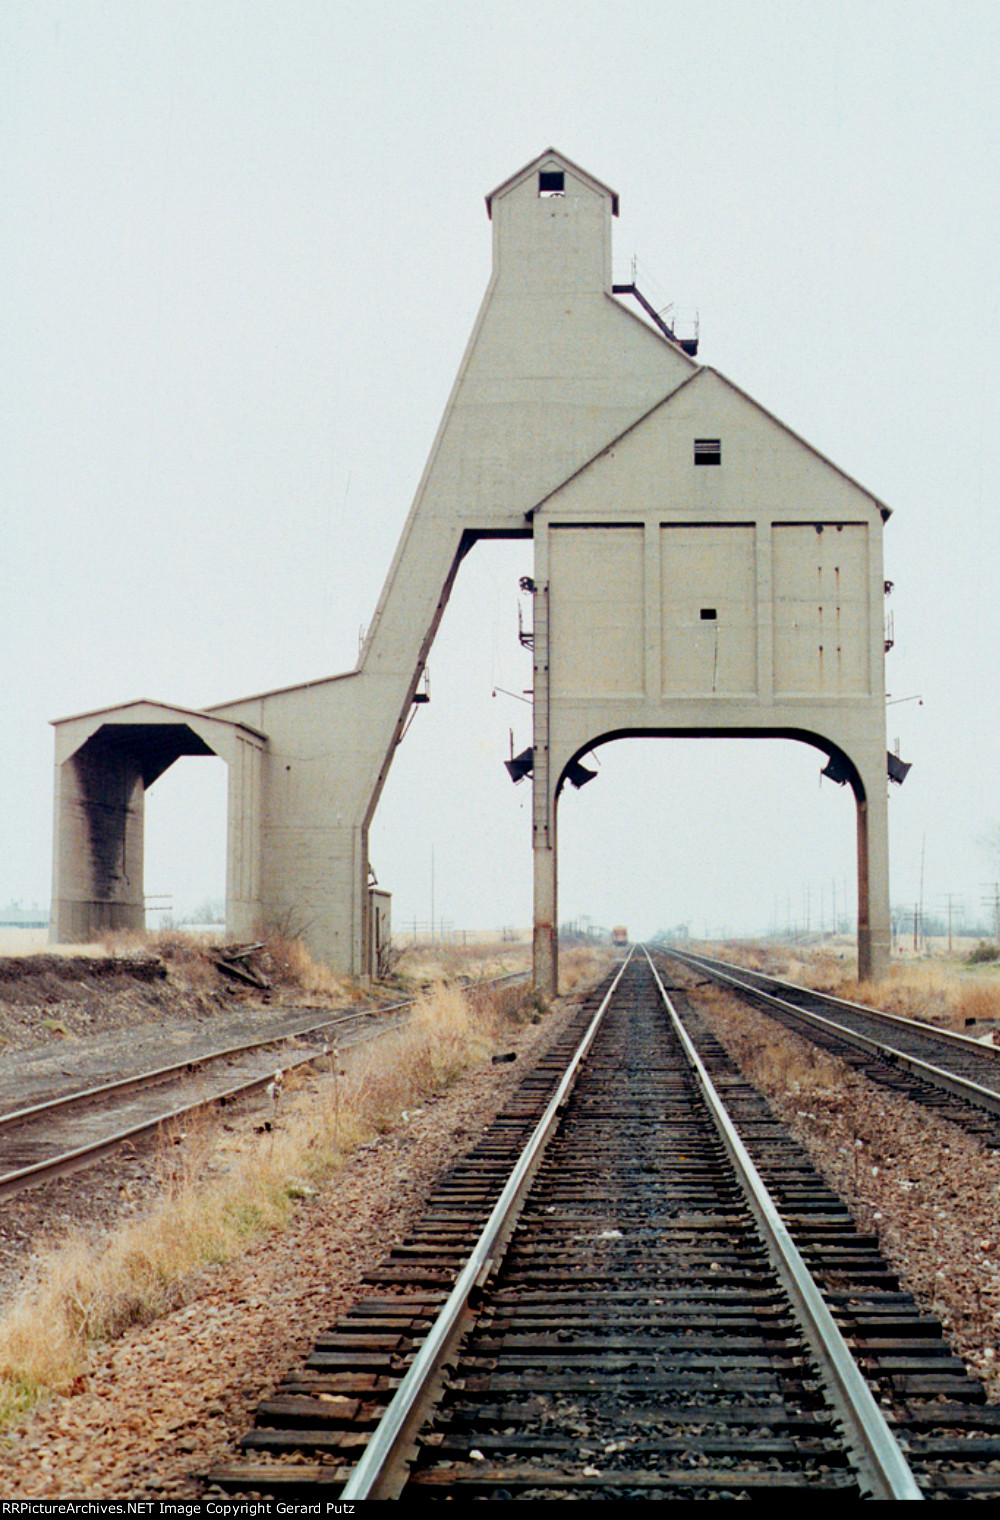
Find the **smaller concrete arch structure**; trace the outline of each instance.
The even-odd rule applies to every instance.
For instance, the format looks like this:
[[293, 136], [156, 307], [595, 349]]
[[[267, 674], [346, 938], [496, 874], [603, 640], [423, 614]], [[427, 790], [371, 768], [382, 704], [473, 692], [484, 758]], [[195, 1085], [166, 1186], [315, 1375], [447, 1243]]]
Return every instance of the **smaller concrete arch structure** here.
[[54, 936], [60, 943], [87, 939], [101, 929], [143, 929], [145, 925], [144, 884], [144, 812], [146, 791], [181, 755], [218, 755], [228, 766], [227, 811], [227, 924], [231, 932], [248, 936], [260, 920], [261, 770], [266, 737], [248, 726], [187, 709], [146, 701], [138, 701], [56, 721], [54, 877], [52, 920]]

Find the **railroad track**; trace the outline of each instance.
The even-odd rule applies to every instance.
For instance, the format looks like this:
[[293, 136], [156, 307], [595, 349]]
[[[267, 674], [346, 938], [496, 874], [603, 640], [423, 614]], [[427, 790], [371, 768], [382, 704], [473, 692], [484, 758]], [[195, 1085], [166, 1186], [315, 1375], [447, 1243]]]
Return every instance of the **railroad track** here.
[[669, 959], [728, 990], [787, 1027], [845, 1059], [879, 1083], [900, 1092], [978, 1134], [996, 1138], [1000, 1116], [1000, 1050], [964, 1036], [829, 995], [717, 959], [670, 948]]
[[[291, 1019], [259, 1038], [186, 1057], [155, 1069], [129, 1073], [87, 1088], [73, 1086], [29, 1107], [0, 1113], [0, 1199], [96, 1163], [124, 1144], [205, 1109], [231, 1102], [267, 1088], [279, 1067], [283, 1074], [390, 1032], [404, 1021], [413, 999], [389, 1006], [317, 1018], [315, 1014]], [[523, 973], [469, 986], [468, 995], [524, 981]]]
[[327, 1046], [341, 1051], [396, 1024], [372, 1028], [368, 1014], [360, 1013], [296, 1027], [287, 1033], [207, 1053], [91, 1087], [70, 1089], [39, 1104], [0, 1115], [0, 1199], [94, 1164], [127, 1142], [206, 1108], [230, 1102], [268, 1087], [279, 1068], [284, 1072], [317, 1060]]
[[829, 1493], [845, 1498], [1000, 1496], [1000, 1416], [949, 1350], [936, 1320], [921, 1312], [770, 1110], [738, 1073], [681, 993], [665, 990], [648, 961], [635, 957], [595, 996], [474, 1149], [441, 1181], [416, 1232], [365, 1280], [369, 1292], [319, 1340], [310, 1358], [261, 1405], [240, 1457], [204, 1475], [207, 1494], [357, 1499], [757, 1497]]

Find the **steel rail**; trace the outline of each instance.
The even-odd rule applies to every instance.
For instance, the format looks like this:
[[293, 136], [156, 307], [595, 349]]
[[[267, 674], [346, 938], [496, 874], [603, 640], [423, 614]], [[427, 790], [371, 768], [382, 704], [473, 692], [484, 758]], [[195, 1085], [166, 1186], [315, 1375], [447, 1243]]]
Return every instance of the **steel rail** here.
[[[0, 1198], [8, 1197], [45, 1179], [67, 1175], [95, 1163], [125, 1143], [173, 1121], [266, 1087], [274, 1079], [274, 1071], [268, 1071], [161, 1111], [86, 1144], [16, 1170], [0, 1174]], [[293, 1070], [322, 1058], [322, 1052], [315, 1051], [287, 1064], [282, 1070]], [[394, 1025], [371, 1033], [362, 1039], [352, 1042], [352, 1047], [398, 1026]], [[66, 1106], [71, 1107], [73, 1101], [67, 1101]]]
[[[8, 1172], [0, 1173], [0, 1198], [9, 1198], [29, 1187], [58, 1176], [68, 1176], [100, 1161], [125, 1143], [170, 1123], [237, 1097], [245, 1097], [274, 1081], [274, 1072], [270, 1069], [250, 1078], [199, 1096], [93, 1140], [89, 1143]], [[401, 1029], [402, 1017], [361, 1033], [347, 1048], [351, 1050]], [[323, 1050], [311, 1050], [293, 1061], [286, 1061], [283, 1072], [292, 1072], [323, 1058]], [[98, 1087], [89, 1093], [74, 1093], [55, 1103], [69, 1109], [85, 1096], [93, 1096]], [[282, 1041], [263, 1040], [245, 1048], [253, 1049]], [[137, 1084], [137, 1079], [126, 1079], [125, 1090]], [[199, 1062], [182, 1062], [177, 1070], [182, 1070]], [[366, 1012], [356, 1015], [356, 1023], [361, 1025]], [[32, 1110], [21, 1110], [17, 1117], [36, 1112]], [[237, 1046], [229, 1053], [238, 1053], [242, 1047]], [[318, 1029], [327, 1028], [327, 1024], [319, 1024]], [[397, 1003], [394, 1008], [403, 1008], [403, 1003]], [[42, 1104], [39, 1112], [50, 1106]], [[201, 1059], [214, 1059], [214, 1054]]]
[[227, 1058], [251, 1053], [256, 1050], [281, 1045], [295, 1039], [325, 1030], [358, 1023], [369, 1016], [370, 1010], [359, 1010], [336, 1019], [298, 1029], [274, 1033], [256, 1040], [202, 1052], [165, 1066], [131, 1074], [123, 1078], [99, 1084], [93, 1087], [72, 1090], [23, 1109], [0, 1112], [0, 1128], [39, 1117], [44, 1114], [113, 1094], [124, 1095], [131, 1090], [149, 1086], [156, 1082]]
[[[274, 1072], [270, 1071], [167, 1110], [89, 1143], [12, 1172], [0, 1174], [0, 1198], [9, 1197], [45, 1179], [68, 1175], [94, 1164], [126, 1142], [167, 1124], [236, 1097], [247, 1096], [259, 1089], [264, 1088], [273, 1080]], [[362, 1034], [350, 1043], [349, 1050], [389, 1034], [401, 1026], [400, 1020]], [[323, 1052], [314, 1052], [284, 1066], [284, 1071], [293, 1070], [322, 1058]]]
[[647, 950], [643, 948], [662, 999], [744, 1191], [782, 1281], [797, 1310], [806, 1335], [833, 1391], [835, 1404], [847, 1427], [848, 1443], [863, 1475], [872, 1483], [874, 1499], [911, 1500], [924, 1498], [900, 1449], [751, 1158], [667, 992]]
[[421, 1421], [427, 1391], [439, 1375], [445, 1358], [467, 1326], [472, 1293], [483, 1285], [499, 1259], [516, 1222], [525, 1195], [602, 1020], [633, 953], [631, 948], [587, 1029], [545, 1111], [520, 1156], [454, 1286], [373, 1433], [355, 1469], [340, 1495], [342, 1501], [396, 1497], [406, 1477], [401, 1469], [414, 1434]]
[[[0, 1127], [35, 1118], [39, 1115], [115, 1093], [123, 1095], [129, 1091], [227, 1057], [238, 1056], [273, 1045], [277, 1046], [293, 1040], [412, 1007], [416, 999], [408, 998], [396, 1003], [348, 1011], [339, 1011], [334, 1017], [272, 1033], [258, 1039], [193, 1054], [173, 1063], [94, 1086], [66, 1092], [23, 1109], [0, 1112]], [[465, 994], [526, 980], [527, 971], [467, 984], [461, 989]]]
[[997, 1046], [982, 1044], [979, 1040], [952, 1030], [942, 1029], [917, 1019], [838, 997], [832, 994], [730, 963], [719, 958], [706, 956], [670, 947], [666, 953], [671, 957], [707, 970], [722, 968], [726, 972], [741, 972], [745, 975], [757, 976], [774, 987], [780, 987], [823, 1002], [828, 1005], [857, 1013], [890, 1027], [897, 1027], [952, 1047], [958, 1051], [969, 1053], [986, 1062], [1000, 1063], [1000, 1050]]
[[[671, 950], [667, 954], [683, 964], [706, 973], [718, 982], [758, 999], [788, 1015], [869, 1053], [883, 1058], [887, 1057], [916, 1077], [957, 1097], [968, 1104], [1000, 1116], [1000, 1092], [987, 1088], [880, 1040], [874, 1039], [811, 1010], [807, 1010], [719, 969], [723, 963]], [[938, 1032], [915, 1021], [905, 1020], [927, 1038], [937, 1038]], [[857, 1004], [846, 1004], [846, 1006], [866, 1014], [879, 1012]], [[841, 1002], [814, 991], [813, 995], [822, 1001]], [[973, 1040], [970, 1045], [980, 1050]]]

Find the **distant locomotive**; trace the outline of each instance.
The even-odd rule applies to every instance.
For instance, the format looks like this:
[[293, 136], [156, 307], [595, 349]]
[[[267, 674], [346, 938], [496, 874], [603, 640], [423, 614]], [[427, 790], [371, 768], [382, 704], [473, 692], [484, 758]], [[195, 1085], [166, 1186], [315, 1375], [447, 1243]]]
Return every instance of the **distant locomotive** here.
[[626, 946], [628, 943], [628, 931], [626, 926], [617, 926], [612, 929], [612, 943], [616, 946]]

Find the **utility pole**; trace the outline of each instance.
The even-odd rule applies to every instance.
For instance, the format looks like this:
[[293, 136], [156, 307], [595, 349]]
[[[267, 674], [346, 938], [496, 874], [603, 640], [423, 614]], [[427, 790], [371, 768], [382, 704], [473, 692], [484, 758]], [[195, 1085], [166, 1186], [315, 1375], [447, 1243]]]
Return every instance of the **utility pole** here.
[[948, 951], [950, 957], [953, 952], [953, 937], [952, 933], [953, 911], [953, 905], [958, 894], [948, 892], [940, 895], [945, 897], [947, 904], [948, 930]]

